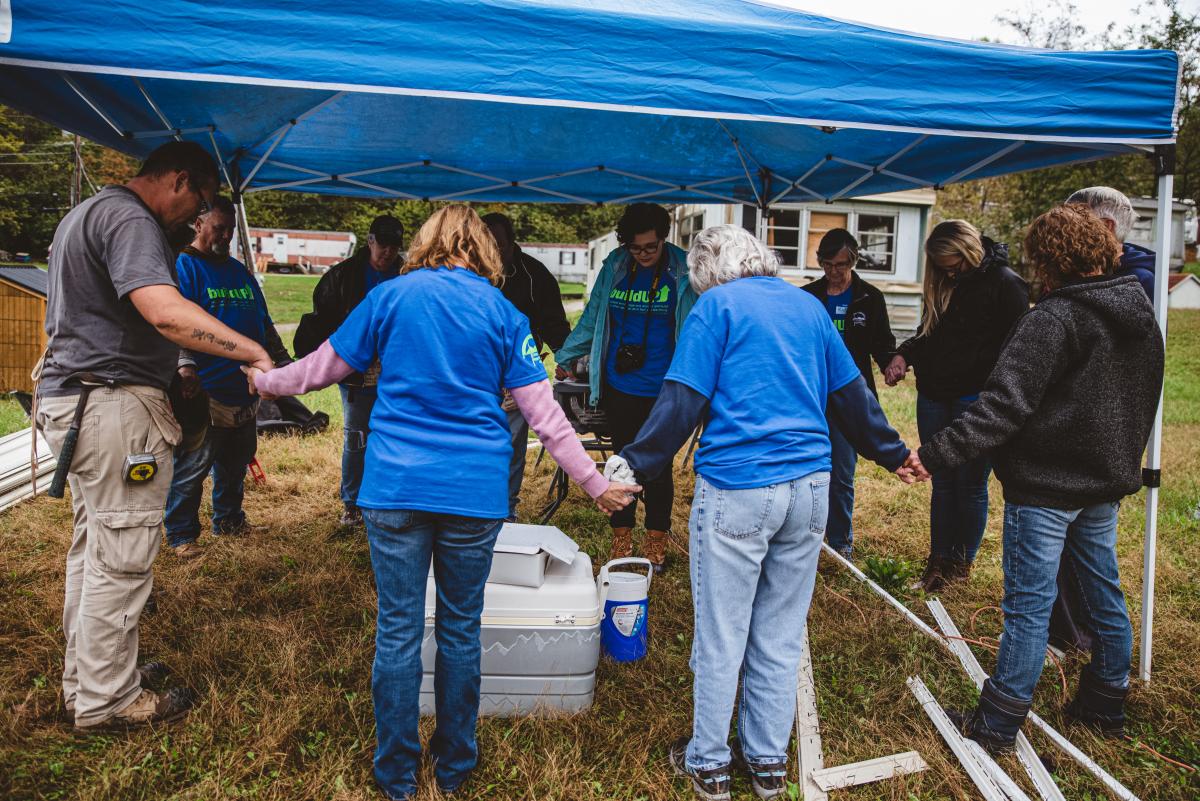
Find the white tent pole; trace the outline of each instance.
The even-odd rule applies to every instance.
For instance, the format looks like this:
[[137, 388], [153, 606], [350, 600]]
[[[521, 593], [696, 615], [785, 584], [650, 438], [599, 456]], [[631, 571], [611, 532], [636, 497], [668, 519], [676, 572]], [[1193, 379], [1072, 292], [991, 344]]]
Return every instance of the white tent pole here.
[[[1139, 659], [1139, 677], [1145, 684], [1150, 682], [1152, 656], [1159, 488], [1161, 471], [1161, 446], [1163, 422], [1163, 398], [1161, 394], [1147, 450], [1143, 482], [1147, 484], [1143, 564], [1142, 619]], [[1158, 200], [1155, 240], [1154, 310], [1165, 345], [1167, 329], [1168, 285], [1173, 218], [1173, 146], [1165, 146], [1171, 148], [1172, 152], [1159, 154]]]

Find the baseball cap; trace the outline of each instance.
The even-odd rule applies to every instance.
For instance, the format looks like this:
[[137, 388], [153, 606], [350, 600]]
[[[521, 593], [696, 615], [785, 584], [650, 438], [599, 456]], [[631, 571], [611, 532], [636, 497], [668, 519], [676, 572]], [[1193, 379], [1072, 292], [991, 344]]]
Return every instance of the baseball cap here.
[[371, 223], [369, 234], [374, 236], [376, 242], [384, 246], [402, 246], [403, 242], [404, 229], [402, 223], [392, 215], [380, 215]]

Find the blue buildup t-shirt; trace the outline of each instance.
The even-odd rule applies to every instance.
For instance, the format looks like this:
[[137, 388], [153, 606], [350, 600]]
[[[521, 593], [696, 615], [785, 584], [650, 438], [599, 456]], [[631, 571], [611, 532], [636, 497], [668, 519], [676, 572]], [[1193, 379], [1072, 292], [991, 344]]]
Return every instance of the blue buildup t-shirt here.
[[836, 295], [827, 295], [825, 299], [825, 306], [836, 330], [844, 336], [845, 330], [845, 321], [852, 296], [852, 290], [849, 286], [845, 291]]
[[684, 384], [710, 399], [709, 415], [695, 459], [695, 471], [721, 489], [748, 489], [793, 480], [831, 467], [830, 448], [825, 411], [828, 395], [858, 378], [859, 371], [820, 301], [810, 294], [775, 277], [749, 277], [715, 287], [702, 294], [685, 323], [666, 379]]
[[[677, 302], [675, 280], [665, 265], [662, 269], [653, 299], [649, 298], [654, 279], [655, 268], [638, 267], [631, 281], [628, 277], [613, 286], [609, 299], [610, 332], [606, 355], [604, 376], [610, 386], [625, 394], [646, 397], [657, 397], [675, 350], [675, 306]], [[638, 370], [622, 374], [616, 370], [618, 348], [622, 345], [640, 345], [646, 345], [645, 364]]]
[[[184, 251], [177, 256], [176, 266], [181, 294], [237, 332], [260, 344], [264, 344], [266, 327], [271, 323], [265, 299], [257, 282], [242, 263], [231, 257], [218, 261], [212, 261]], [[202, 387], [210, 396], [227, 405], [246, 406], [253, 402], [245, 376], [241, 371], [242, 362], [194, 351], [193, 356]]]
[[382, 366], [370, 422], [363, 481], [357, 503], [362, 508], [417, 510], [493, 519], [508, 515], [508, 471], [512, 451], [510, 428], [500, 404], [501, 389], [521, 387], [547, 378], [526, 318], [482, 276], [463, 268], [423, 268], [387, 281], [368, 293], [329, 340], [336, 353], [355, 370], [364, 371], [378, 358]]

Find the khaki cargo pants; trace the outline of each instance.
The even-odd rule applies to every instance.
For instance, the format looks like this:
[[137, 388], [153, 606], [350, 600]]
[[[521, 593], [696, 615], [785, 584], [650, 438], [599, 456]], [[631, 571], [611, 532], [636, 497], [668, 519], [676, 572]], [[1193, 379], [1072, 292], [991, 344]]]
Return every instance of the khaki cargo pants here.
[[[65, 661], [62, 684], [65, 702], [74, 703], [76, 725], [85, 726], [98, 724], [132, 703], [139, 694], [138, 657], [138, 622], [153, 585], [151, 568], [158, 551], [165, 502], [172, 479], [172, 449], [181, 437], [164, 391], [144, 386], [97, 387], [88, 398], [69, 477], [74, 516], [73, 540], [67, 556], [63, 626], [66, 639]], [[39, 398], [37, 422], [53, 452], [58, 454], [77, 407], [77, 396]], [[124, 462], [130, 454], [153, 453], [158, 463], [158, 475], [143, 484], [125, 481]]]

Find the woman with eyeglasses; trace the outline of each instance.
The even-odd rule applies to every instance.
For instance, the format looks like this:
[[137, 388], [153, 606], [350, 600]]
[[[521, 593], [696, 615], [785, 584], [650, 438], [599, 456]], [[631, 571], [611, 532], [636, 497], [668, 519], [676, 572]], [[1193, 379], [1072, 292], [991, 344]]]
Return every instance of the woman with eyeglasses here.
[[[558, 380], [566, 378], [578, 370], [576, 363], [586, 357], [591, 403], [606, 412], [614, 453], [633, 441], [652, 409], [673, 356], [678, 334], [697, 297], [689, 283], [686, 252], [666, 241], [672, 220], [666, 209], [654, 203], [630, 204], [615, 227], [619, 246], [604, 261], [578, 324], [555, 355]], [[657, 479], [644, 485], [646, 535], [643, 552], [658, 572], [664, 568], [673, 501], [672, 471], [666, 469]], [[632, 537], [637, 501], [611, 516], [612, 536], [610, 560], [633, 555]]]
[[[1008, 247], [980, 234], [979, 230], [964, 220], [949, 220], [936, 225], [925, 244], [926, 259], [921, 322], [917, 334], [900, 345], [885, 373], [886, 384], [894, 387], [912, 367], [916, 376], [918, 433], [924, 443], [955, 420], [976, 400], [995, 364], [1012, 325], [1029, 307], [1029, 285], [1008, 267]], [[930, 515], [930, 553], [919, 585], [927, 592], [936, 592], [948, 583], [967, 579], [987, 523], [990, 463], [985, 455], [956, 466], [934, 472]]]

